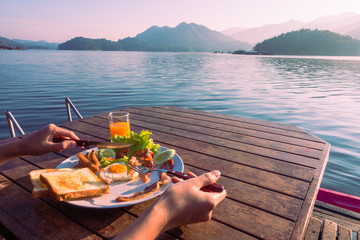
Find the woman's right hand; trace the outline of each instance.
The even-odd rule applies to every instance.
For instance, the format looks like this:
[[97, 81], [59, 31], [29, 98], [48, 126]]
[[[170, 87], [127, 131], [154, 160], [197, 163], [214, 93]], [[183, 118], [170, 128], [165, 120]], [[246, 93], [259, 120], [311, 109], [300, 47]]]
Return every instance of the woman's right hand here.
[[226, 197], [226, 192], [224, 189], [221, 193], [209, 192], [204, 192], [200, 189], [205, 186], [216, 182], [220, 176], [220, 172], [216, 170], [206, 173], [200, 176], [189, 179], [183, 181], [173, 177], [174, 184], [167, 189], [147, 210], [128, 227], [118, 235], [115, 239], [127, 240], [138, 239], [148, 240], [154, 239], [161, 234], [166, 231], [173, 228], [188, 224], [207, 221], [211, 219], [213, 209]]
[[211, 219], [213, 209], [226, 197], [226, 192], [225, 190], [220, 193], [210, 192], [206, 192], [199, 190], [205, 186], [214, 183], [218, 180], [221, 174], [218, 170], [214, 170], [214, 171], [206, 173], [198, 177], [183, 181], [175, 180], [177, 183], [168, 188], [158, 200], [155, 206], [159, 208], [167, 222], [163, 230], [164, 231], [187, 224], [208, 221]]

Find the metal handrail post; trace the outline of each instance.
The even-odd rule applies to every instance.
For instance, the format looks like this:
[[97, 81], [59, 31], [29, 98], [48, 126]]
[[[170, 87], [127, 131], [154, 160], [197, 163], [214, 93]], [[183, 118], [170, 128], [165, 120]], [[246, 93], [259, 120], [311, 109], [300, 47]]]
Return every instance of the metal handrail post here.
[[16, 135], [15, 136], [14, 123], [15, 125], [15, 126], [18, 132], [22, 135], [26, 134], [25, 133], [20, 126], [14, 117], [11, 113], [10, 111], [6, 111], [5, 114], [8, 122], [9, 128], [10, 133], [11, 137], [15, 137]]
[[68, 119], [71, 123], [72, 119], [70, 106], [72, 108], [75, 113], [78, 117], [78, 118], [83, 119], [82, 115], [80, 113], [76, 108], [69, 98], [67, 97], [66, 96], [65, 101], [68, 117]]

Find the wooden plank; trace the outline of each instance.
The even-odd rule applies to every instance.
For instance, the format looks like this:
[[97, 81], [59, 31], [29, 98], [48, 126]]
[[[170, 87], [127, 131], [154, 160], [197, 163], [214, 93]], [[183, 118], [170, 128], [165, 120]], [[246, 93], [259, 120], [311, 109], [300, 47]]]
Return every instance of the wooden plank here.
[[0, 239], [20, 239], [37, 240], [38, 238], [29, 231], [19, 222], [15, 220], [15, 219], [0, 208], [0, 231], [1, 235]]
[[313, 216], [310, 220], [309, 225], [308, 225], [304, 240], [315, 240], [319, 239], [321, 231], [321, 228], [323, 223], [321, 220], [314, 217]]
[[[135, 126], [142, 127], [142, 128], [160, 132], [167, 132], [177, 136], [185, 137], [189, 139], [208, 143], [220, 146], [224, 146], [225, 145], [230, 148], [247, 152], [284, 161], [312, 167], [315, 167], [317, 158], [320, 156], [321, 152], [313, 149], [305, 148], [294, 146], [292, 150], [296, 152], [294, 149], [300, 149], [299, 152], [306, 155], [311, 155], [311, 157], [306, 156], [298, 154], [274, 150], [270, 148], [265, 148], [254, 145], [238, 142], [231, 141], [221, 138], [214, 137], [202, 134], [196, 133], [186, 130], [181, 130], [169, 127], [164, 126], [161, 124], [155, 124], [137, 120], [132, 119], [131, 122], [132, 128]], [[190, 126], [184, 124], [183, 129]], [[108, 123], [105, 123], [104, 127], [106, 127]], [[285, 145], [282, 149], [286, 149]], [[282, 144], [276, 143], [280, 145]]]
[[247, 118], [236, 116], [226, 115], [218, 113], [199, 110], [187, 108], [183, 108], [171, 106], [154, 106], [156, 107], [145, 108], [148, 109], [146, 110], [151, 109], [151, 111], [155, 111], [155, 109], [158, 111], [164, 111], [171, 112], [171, 114], [175, 114], [177, 113], [183, 115], [188, 115], [191, 117], [195, 117], [193, 118], [200, 116], [204, 117], [217, 118], [227, 120], [232, 120], [236, 122], [250, 123], [251, 124], [265, 126], [273, 128], [285, 129], [287, 130], [298, 131], [302, 131], [298, 127], [290, 125], [274, 122], [260, 120]]
[[251, 148], [261, 147], [265, 149], [271, 149], [294, 154], [316, 158], [320, 156], [321, 150], [308, 147], [299, 146], [294, 140], [294, 144], [289, 144], [289, 142], [285, 142], [280, 135], [274, 135], [273, 140], [264, 139], [259, 131], [257, 136], [250, 136], [242, 135], [236, 132], [232, 133], [227, 132], [222, 129], [214, 129], [214, 125], [204, 121], [204, 126], [197, 126], [189, 123], [189, 121], [184, 120], [184, 122], [175, 122], [170, 119], [161, 119], [157, 117], [146, 116], [145, 120], [143, 116], [131, 113], [132, 119], [132, 124], [137, 124], [135, 120], [140, 121], [146, 121], [150, 128], [157, 127], [159, 131], [167, 131], [164, 129], [171, 129], [172, 133], [176, 135], [183, 136], [185, 131], [191, 136], [193, 136], [195, 132], [198, 136], [200, 141], [203, 141], [210, 137], [212, 139], [217, 139], [216, 141], [212, 140], [215, 143], [219, 142], [222, 145], [228, 142], [227, 146], [231, 147], [241, 142], [250, 152]]
[[[292, 197], [276, 192], [265, 189], [257, 186], [234, 180], [234, 179], [222, 176], [218, 182], [224, 185], [227, 192], [227, 197], [232, 199], [268, 212], [273, 213], [277, 215], [291, 220], [296, 221], [296, 220], [303, 202], [299, 199]], [[198, 175], [202, 175], [205, 171], [194, 168], [189, 166], [185, 166], [184, 172], [190, 171]]]
[[326, 219], [324, 222], [324, 226], [322, 235], [321, 239], [324, 240], [336, 240], [337, 224], [334, 222], [330, 221]]
[[[220, 121], [227, 125], [231, 125], [244, 127], [261, 131], [267, 132], [296, 137], [313, 141], [323, 142], [323, 140], [308, 133], [302, 129], [296, 126], [274, 122], [238, 117], [208, 112], [190, 109], [185, 108], [163, 107], [155, 107], [158, 108], [171, 110], [173, 114], [179, 113], [184, 116], [188, 116], [190, 118], [197, 118], [199, 115], [201, 119], [205, 116], [209, 117], [208, 121]], [[217, 118], [219, 120], [213, 120]], [[148, 107], [146, 110], [149, 111]]]
[[338, 240], [351, 240], [352, 238], [352, 230], [349, 228], [343, 226], [339, 226], [338, 236]]
[[185, 124], [189, 127], [195, 130], [205, 128], [212, 129], [209, 133], [214, 134], [218, 131], [220, 131], [228, 138], [236, 137], [240, 136], [244, 137], [240, 140], [252, 142], [256, 138], [258, 138], [271, 141], [275, 141], [279, 143], [285, 143], [290, 144], [321, 150], [323, 145], [323, 143], [297, 138], [293, 136], [289, 136], [277, 134], [261, 131], [258, 129], [249, 129], [242, 126], [234, 126], [220, 122], [216, 121], [208, 122], [212, 120], [208, 118], [200, 119], [187, 118], [183, 115], [175, 115], [170, 113], [164, 112], [156, 112], [156, 114], [152, 111], [145, 111], [142, 109], [137, 109], [131, 108], [130, 111], [131, 115], [131, 119], [142, 119], [154, 123], [159, 122], [166, 123], [167, 126], [178, 127]]
[[98, 239], [100, 238], [81, 226], [77, 224], [70, 219], [65, 217], [60, 213], [37, 199], [31, 199], [31, 194], [27, 192], [4, 177], [0, 175], [0, 209], [13, 218], [13, 221], [19, 222], [29, 231], [38, 238], [43, 239]]
[[348, 210], [337, 207], [323, 202], [318, 201], [317, 200], [312, 213], [312, 216], [316, 217], [322, 220], [328, 219], [329, 220], [335, 222], [339, 225], [345, 226], [351, 229], [355, 232], [356, 232], [360, 231], [360, 213], [353, 212]]
[[263, 211], [230, 199], [226, 198], [214, 209], [214, 219], [215, 219], [251, 235], [263, 239], [276, 239], [280, 240], [285, 239], [289, 239], [294, 226], [294, 222], [285, 219], [275, 215]]
[[[225, 146], [229, 149], [254, 154], [265, 157], [281, 160], [287, 162], [294, 163], [305, 166], [313, 167], [317, 164], [318, 157], [310, 157], [302, 155], [271, 149], [248, 144], [231, 141], [224, 139], [207, 135], [191, 132], [184, 130], [180, 130], [159, 125], [136, 120], [132, 120], [132, 126], [137, 126], [157, 132], [171, 133], [175, 137], [186, 138], [193, 141], [210, 144], [215, 147], [220, 146]], [[307, 151], [312, 152], [310, 149]], [[317, 152], [317, 150], [312, 150]], [[320, 156], [320, 154], [317, 155]]]
[[[248, 234], [221, 222], [217, 221], [217, 214], [213, 212], [213, 217], [211, 221], [201, 223], [185, 225], [168, 231], [172, 235], [178, 236], [182, 239], [203, 239], [216, 240], [224, 238], [227, 239], [247, 239], [251, 240], [255, 238]], [[124, 209], [134, 215], [139, 216], [157, 199], [152, 199], [145, 202], [128, 207], [125, 207]]]

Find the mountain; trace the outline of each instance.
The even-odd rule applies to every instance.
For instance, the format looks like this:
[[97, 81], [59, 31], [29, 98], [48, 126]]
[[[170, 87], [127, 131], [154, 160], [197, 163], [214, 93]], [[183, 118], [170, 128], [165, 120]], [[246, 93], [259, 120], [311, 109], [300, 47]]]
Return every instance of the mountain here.
[[15, 48], [18, 47], [24, 47], [23, 45], [15, 41], [2, 37], [0, 37], [0, 46], [9, 47]]
[[52, 43], [41, 40], [42, 41], [34, 41], [26, 40], [16, 39], [12, 39], [12, 40], [17, 42], [23, 45], [27, 49], [50, 49], [54, 50], [58, 49], [58, 43]]
[[237, 41], [219, 32], [211, 30], [203, 26], [192, 23], [188, 24], [184, 22], [174, 28], [153, 26], [135, 37], [156, 47], [160, 47], [164, 48], [168, 51], [186, 51], [197, 52], [222, 51], [231, 51], [239, 49], [250, 49], [251, 45], [245, 42]]
[[281, 55], [310, 55], [333, 56], [360, 56], [360, 40], [353, 39], [349, 36], [346, 36], [326, 30], [321, 30], [301, 29], [301, 30], [289, 32], [263, 41], [255, 45], [254, 50], [259, 52], [263, 51]]
[[157, 48], [162, 48], [166, 51], [181, 51], [200, 52], [223, 51], [231, 51], [239, 49], [250, 49], [251, 45], [245, 42], [235, 40], [219, 32], [211, 30], [204, 26], [192, 23], [188, 24], [184, 22], [174, 28], [153, 26], [142, 33], [138, 34], [135, 38], [143, 41]]
[[[246, 41], [254, 44], [261, 42], [266, 39], [291, 31], [299, 30], [304, 28], [308, 29], [312, 29], [327, 30], [344, 35], [348, 35], [356, 39], [360, 39], [360, 15], [353, 13], [343, 13], [345, 14], [334, 15], [330, 15], [321, 17], [309, 22], [305, 22], [295, 21], [294, 20], [283, 23], [277, 24], [273, 24], [265, 25], [260, 27], [242, 30], [235, 33], [229, 34], [229, 36], [240, 41]], [[221, 32], [224, 33], [228, 32], [228, 29]]]
[[0, 38], [0, 46], [12, 47], [13, 48], [19, 47], [25, 49], [54, 49], [54, 50], [58, 48], [58, 44], [56, 43], [51, 43], [44, 41], [33, 41], [17, 39], [13, 39], [11, 40], [7, 38], [1, 37]]
[[233, 38], [241, 41], [245, 41], [254, 44], [263, 41], [263, 40], [280, 34], [299, 29], [303, 26], [304, 22], [294, 21], [289, 21], [284, 23], [278, 24], [271, 24], [260, 27], [243, 30], [234, 34], [230, 35]]
[[92, 39], [81, 37], [76, 37], [72, 39], [65, 42], [61, 44], [59, 44], [58, 49], [61, 50], [83, 50], [102, 51], [118, 51], [122, 50], [120, 45], [116, 42], [104, 39]]
[[195, 52], [232, 51], [242, 49], [247, 50], [251, 49], [251, 45], [245, 42], [238, 41], [217, 31], [213, 31], [203, 26], [192, 23], [190, 24], [182, 23], [174, 28], [153, 26], [142, 33], [138, 34], [134, 39], [129, 37], [115, 42], [104, 39], [92, 39], [81, 37], [74, 38], [59, 45], [58, 50], [99, 50], [122, 51], [158, 51], [181, 52]]

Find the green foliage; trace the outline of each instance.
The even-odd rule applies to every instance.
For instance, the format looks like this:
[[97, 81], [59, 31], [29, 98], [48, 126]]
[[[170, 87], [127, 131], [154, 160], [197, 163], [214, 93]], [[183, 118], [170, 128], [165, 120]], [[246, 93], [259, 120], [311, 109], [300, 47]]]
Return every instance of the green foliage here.
[[258, 51], [265, 51], [280, 55], [313, 55], [336, 56], [360, 56], [360, 41], [353, 39], [350, 37], [327, 31], [304, 29], [287, 33], [266, 40], [261, 43], [256, 44], [253, 50]]
[[77, 37], [58, 45], [60, 46], [57, 48], [60, 50], [83, 50], [104, 51], [117, 51], [122, 50], [120, 44], [117, 44], [119, 43], [104, 39], [92, 39], [81, 37]]
[[139, 39], [127, 37], [127, 38], [118, 41], [118, 42], [124, 51], [152, 51], [152, 46], [145, 42]]
[[134, 154], [133, 153], [139, 150], [146, 150], [146, 148], [148, 148], [154, 153], [155, 153], [159, 150], [160, 146], [159, 144], [154, 144], [153, 139], [149, 138], [152, 134], [153, 133], [147, 130], [143, 130], [138, 134], [132, 131], [131, 130], [127, 136], [119, 136], [115, 134], [115, 136], [110, 138], [112, 142], [116, 142], [129, 143], [133, 144], [133, 146], [131, 146], [127, 156], [130, 157]]

